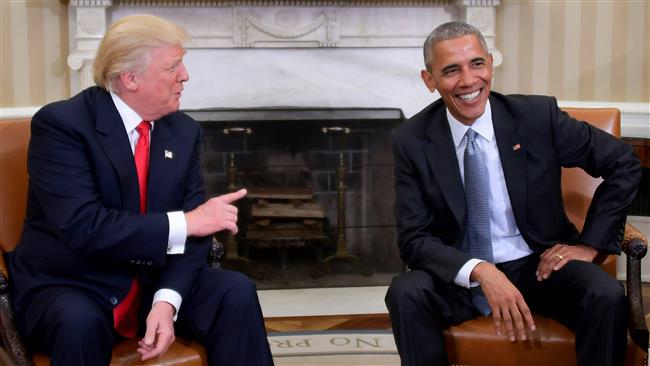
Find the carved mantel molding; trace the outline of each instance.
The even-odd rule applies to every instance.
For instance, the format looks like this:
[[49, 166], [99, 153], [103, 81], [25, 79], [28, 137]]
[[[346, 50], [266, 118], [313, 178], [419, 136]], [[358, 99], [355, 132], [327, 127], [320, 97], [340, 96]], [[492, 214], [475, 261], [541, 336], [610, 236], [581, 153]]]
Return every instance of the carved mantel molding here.
[[372, 48], [377, 49], [420, 48], [424, 40], [435, 25], [454, 19], [464, 20], [481, 30], [494, 57], [494, 65], [499, 66], [502, 61], [501, 52], [495, 48], [496, 9], [501, 0], [266, 0], [69, 0], [71, 52], [68, 58], [68, 65], [72, 71], [72, 93], [92, 85], [91, 69], [95, 54], [103, 35], [111, 23], [124, 16], [137, 13], [148, 13], [157, 14], [176, 22], [188, 31], [190, 39], [186, 47], [190, 49], [237, 49], [246, 48], [265, 49], [272, 48], [295, 49], [323, 48], [356, 49]]

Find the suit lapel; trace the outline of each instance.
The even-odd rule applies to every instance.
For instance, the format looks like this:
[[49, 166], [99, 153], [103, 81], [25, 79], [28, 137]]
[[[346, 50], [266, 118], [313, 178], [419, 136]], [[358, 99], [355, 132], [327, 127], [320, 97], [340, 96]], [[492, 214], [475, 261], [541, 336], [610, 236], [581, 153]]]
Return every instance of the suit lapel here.
[[155, 122], [155, 126], [152, 133], [149, 161], [148, 198], [154, 197], [157, 199], [147, 199], [148, 205], [148, 210], [157, 211], [160, 209], [157, 205], [162, 203], [161, 197], [164, 197], [164, 192], [170, 192], [165, 184], [174, 176], [174, 156], [175, 150], [171, 144], [172, 142], [170, 139], [172, 135], [169, 129], [169, 123], [172, 121], [166, 121], [164, 117], [163, 119]]
[[526, 219], [526, 191], [527, 177], [526, 173], [527, 149], [527, 144], [526, 137], [520, 122], [515, 119], [505, 108], [500, 102], [491, 97], [490, 102], [492, 110], [492, 114], [493, 124], [501, 162], [508, 192], [517, 225], [520, 229], [525, 227]]
[[109, 93], [99, 89], [97, 96], [97, 118], [96, 129], [100, 135], [103, 135], [102, 145], [105, 152], [112, 164], [119, 178], [122, 201], [123, 208], [133, 212], [139, 212], [139, 191], [136, 171], [133, 154], [130, 145], [122, 120], [117, 110], [114, 105]]
[[425, 156], [432, 172], [436, 180], [439, 184], [441, 190], [459, 225], [462, 225], [465, 219], [465, 201], [463, 185], [461, 179], [453, 141], [447, 120], [444, 107], [440, 107], [434, 112], [427, 134], [431, 141], [424, 148]]

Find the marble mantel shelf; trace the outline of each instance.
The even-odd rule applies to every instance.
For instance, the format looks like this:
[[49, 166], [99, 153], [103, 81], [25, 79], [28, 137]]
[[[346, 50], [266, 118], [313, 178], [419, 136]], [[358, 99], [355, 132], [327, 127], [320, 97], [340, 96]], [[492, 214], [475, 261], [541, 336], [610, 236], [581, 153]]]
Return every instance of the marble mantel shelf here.
[[[450, 0], [61, 0], [62, 3], [75, 6], [115, 6], [119, 5], [134, 6], [192, 6], [196, 7], [207, 6], [222, 6], [226, 7], [231, 6], [295, 6], [432, 6], [450, 3]], [[491, 6], [501, 0], [461, 0], [460, 2], [477, 5]]]
[[496, 30], [496, 9], [501, 0], [145, 0], [69, 0], [69, 37], [71, 50], [67, 62], [71, 70], [71, 95], [93, 84], [92, 66], [99, 43], [111, 23], [130, 14], [145, 13], [157, 15], [173, 21], [188, 31], [186, 65], [193, 75], [200, 75], [199, 79], [191, 77], [183, 97], [183, 108], [192, 109], [210, 108], [216, 105], [237, 108], [290, 105], [297, 106], [384, 108], [401, 108], [408, 117], [427, 104], [432, 98], [421, 86], [422, 44], [435, 25], [454, 20], [463, 20], [477, 27], [483, 34], [497, 66], [502, 63], [502, 54], [495, 48]]

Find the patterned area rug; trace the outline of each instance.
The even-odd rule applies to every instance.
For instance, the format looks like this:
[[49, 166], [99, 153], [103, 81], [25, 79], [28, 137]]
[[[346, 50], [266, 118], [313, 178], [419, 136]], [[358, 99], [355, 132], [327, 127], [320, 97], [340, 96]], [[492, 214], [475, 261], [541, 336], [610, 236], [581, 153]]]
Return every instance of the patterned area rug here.
[[317, 332], [269, 333], [269, 342], [276, 366], [326, 366], [330, 365], [343, 366], [360, 366], [365, 365], [370, 366], [399, 365], [399, 359], [392, 334], [384, 331], [321, 331]]

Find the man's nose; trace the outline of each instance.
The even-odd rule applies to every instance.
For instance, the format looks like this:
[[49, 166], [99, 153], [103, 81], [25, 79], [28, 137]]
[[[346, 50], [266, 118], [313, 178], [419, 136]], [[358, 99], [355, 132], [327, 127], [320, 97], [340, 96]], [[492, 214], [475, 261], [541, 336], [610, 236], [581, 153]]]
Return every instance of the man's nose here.
[[186, 69], [184, 63], [181, 62], [180, 67], [178, 81], [181, 82], [185, 82], [189, 80], [189, 74]]
[[462, 68], [460, 74], [460, 86], [468, 86], [472, 85], [475, 79], [475, 76], [471, 70], [467, 68]]

